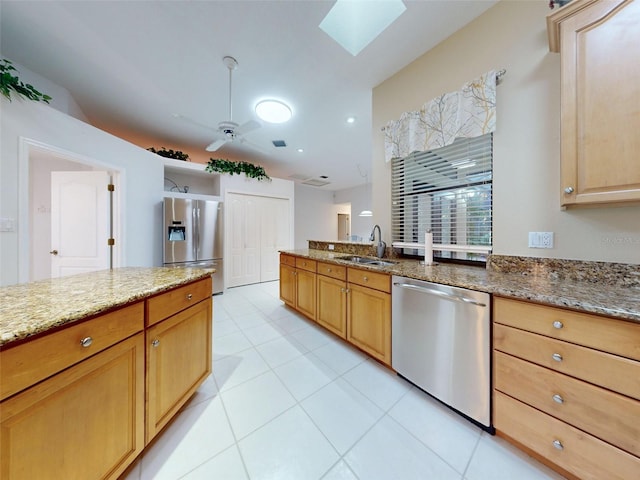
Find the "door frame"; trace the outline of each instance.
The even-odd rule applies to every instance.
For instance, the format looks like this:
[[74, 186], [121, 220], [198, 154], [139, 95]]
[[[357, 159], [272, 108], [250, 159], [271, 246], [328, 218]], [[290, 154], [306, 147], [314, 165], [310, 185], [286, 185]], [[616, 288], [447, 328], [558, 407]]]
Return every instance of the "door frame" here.
[[30, 230], [33, 219], [33, 214], [30, 203], [30, 179], [33, 171], [30, 159], [32, 152], [39, 151], [58, 157], [65, 160], [108, 172], [111, 176], [112, 182], [115, 187], [111, 211], [113, 230], [113, 236], [116, 240], [113, 250], [113, 268], [118, 267], [122, 265], [125, 236], [124, 226], [122, 220], [122, 204], [124, 196], [123, 187], [125, 183], [124, 172], [120, 169], [110, 164], [102, 162], [90, 157], [32, 139], [23, 136], [19, 137], [18, 155], [18, 217], [27, 221], [19, 222], [18, 235], [18, 281], [21, 283], [30, 281], [31, 270], [30, 265], [31, 261], [30, 256], [31, 245]]

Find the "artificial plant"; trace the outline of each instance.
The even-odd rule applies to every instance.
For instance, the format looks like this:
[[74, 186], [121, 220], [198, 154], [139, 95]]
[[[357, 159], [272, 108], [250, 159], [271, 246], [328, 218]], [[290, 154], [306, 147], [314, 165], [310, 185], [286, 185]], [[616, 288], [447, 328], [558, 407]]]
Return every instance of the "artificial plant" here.
[[51, 99], [51, 97], [36, 90], [32, 85], [21, 82], [18, 77], [13, 75], [12, 72], [17, 72], [16, 68], [12, 66], [12, 62], [6, 59], [2, 59], [0, 62], [0, 91], [4, 97], [11, 101], [11, 91], [14, 91], [18, 94], [28, 99], [35, 101], [42, 101], [48, 104]]
[[236, 162], [224, 159], [216, 159], [210, 158], [205, 170], [211, 173], [227, 173], [232, 175], [244, 173], [249, 178], [254, 178], [260, 181], [265, 180], [272, 180], [266, 173], [263, 167], [242, 161]]
[[149, 147], [147, 150], [158, 155], [168, 158], [180, 160], [187, 161], [189, 160], [189, 156], [185, 153], [177, 150], [175, 151], [171, 149], [165, 149], [165, 147], [161, 147], [158, 151], [153, 147]]

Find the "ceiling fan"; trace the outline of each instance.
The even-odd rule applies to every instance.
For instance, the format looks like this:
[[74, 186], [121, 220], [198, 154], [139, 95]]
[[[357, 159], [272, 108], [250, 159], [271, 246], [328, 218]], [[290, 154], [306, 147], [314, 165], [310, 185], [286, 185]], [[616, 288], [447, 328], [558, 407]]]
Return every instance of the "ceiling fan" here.
[[[214, 139], [205, 149], [210, 152], [216, 151], [227, 143], [237, 141], [253, 146], [255, 146], [243, 138], [243, 135], [260, 127], [260, 123], [252, 119], [241, 125], [233, 121], [232, 112], [232, 72], [237, 68], [238, 64], [237, 60], [230, 56], [224, 56], [223, 61], [224, 65], [229, 69], [229, 113], [228, 120], [222, 121], [218, 124]], [[178, 116], [193, 123], [207, 128], [211, 128], [179, 115]]]

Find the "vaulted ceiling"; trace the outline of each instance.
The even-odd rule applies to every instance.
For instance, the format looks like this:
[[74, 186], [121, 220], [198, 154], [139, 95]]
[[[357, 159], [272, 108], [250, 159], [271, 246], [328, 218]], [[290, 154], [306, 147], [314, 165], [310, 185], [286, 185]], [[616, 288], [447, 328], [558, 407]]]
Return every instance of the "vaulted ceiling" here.
[[[356, 56], [352, 56], [317, 26], [334, 4], [330, 1], [58, 1], [2, 0], [0, 7], [0, 46], [2, 55], [67, 89], [92, 124], [141, 145], [146, 140], [156, 147], [179, 148], [199, 158], [240, 158], [262, 164], [272, 177], [328, 178], [324, 189], [337, 190], [365, 183], [362, 174], [370, 171], [374, 130], [382, 126], [371, 124], [371, 97], [373, 88], [492, 6], [497, 0], [405, 0], [406, 11]], [[287, 101], [293, 109], [293, 118], [285, 124], [266, 124], [244, 136], [252, 145], [233, 142], [210, 154], [203, 150], [213, 140], [218, 122], [228, 120], [229, 84], [228, 71], [222, 60], [227, 54], [236, 58], [239, 64], [233, 75], [233, 120], [241, 124], [256, 117], [253, 108], [258, 99], [273, 97]], [[272, 140], [284, 140], [288, 147], [274, 148]], [[357, 119], [352, 125], [345, 121], [350, 115]]]

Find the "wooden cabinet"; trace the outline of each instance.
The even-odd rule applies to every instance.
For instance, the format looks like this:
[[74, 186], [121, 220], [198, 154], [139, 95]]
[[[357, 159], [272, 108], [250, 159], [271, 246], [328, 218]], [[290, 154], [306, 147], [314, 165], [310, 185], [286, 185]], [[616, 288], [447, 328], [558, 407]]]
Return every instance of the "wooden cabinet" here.
[[343, 338], [346, 338], [347, 332], [347, 296], [346, 267], [322, 262], [318, 262], [317, 275], [317, 322], [326, 329]]
[[279, 284], [280, 292], [280, 299], [293, 308], [296, 306], [296, 271], [294, 266], [290, 266], [281, 262], [280, 267], [280, 280]]
[[146, 444], [173, 416], [211, 372], [212, 316], [211, 277], [200, 280], [95, 317], [73, 323], [60, 329], [0, 350], [0, 478], [9, 480], [34, 479], [117, 479], [143, 450]]
[[640, 467], [640, 381], [640, 324], [521, 301], [496, 297], [494, 304], [494, 425], [498, 432], [531, 450], [565, 474], [587, 479], [609, 478], [614, 479], [634, 478]]
[[389, 274], [339, 265], [285, 254], [281, 254], [280, 298], [286, 303], [318, 323], [331, 332], [347, 340], [352, 344], [387, 365], [391, 365], [391, 278]]
[[312, 320], [316, 321], [316, 262], [308, 259], [296, 258], [296, 309]]
[[287, 304], [314, 321], [316, 320], [316, 261], [284, 254], [280, 255], [280, 298]]
[[640, 150], [640, 54], [640, 2], [629, 0], [575, 0], [547, 17], [550, 49], [561, 54], [561, 199], [564, 206], [633, 202], [640, 202], [640, 169], [637, 164]]
[[[79, 362], [69, 361], [69, 367], [2, 402], [0, 409], [1, 438], [0, 443], [1, 458], [0, 477], [13, 480], [28, 479], [116, 479], [144, 448], [144, 334], [138, 333], [107, 348]], [[69, 358], [64, 342], [62, 348], [43, 354], [45, 358]], [[26, 363], [34, 363], [33, 352], [28, 351], [25, 358]], [[19, 351], [27, 343], [3, 352]], [[142, 325], [142, 309], [135, 325]], [[95, 328], [92, 333], [99, 339], [102, 335]], [[78, 329], [79, 324], [67, 330]]]
[[[198, 299], [198, 292], [207, 292], [205, 298], [181, 311], [156, 322], [148, 328], [146, 338], [146, 440], [147, 444], [162, 429], [184, 404], [211, 372], [212, 336], [212, 305], [210, 297], [211, 287], [211, 278], [177, 289], [179, 298], [185, 297], [190, 302]], [[166, 303], [166, 296], [176, 296], [176, 292], [172, 291], [147, 300], [149, 313], [153, 311], [152, 305]], [[172, 305], [181, 305], [179, 301], [173, 301]]]
[[347, 269], [348, 282], [347, 340], [366, 352], [373, 357], [388, 365], [391, 365], [391, 310], [390, 275], [351, 268]]

